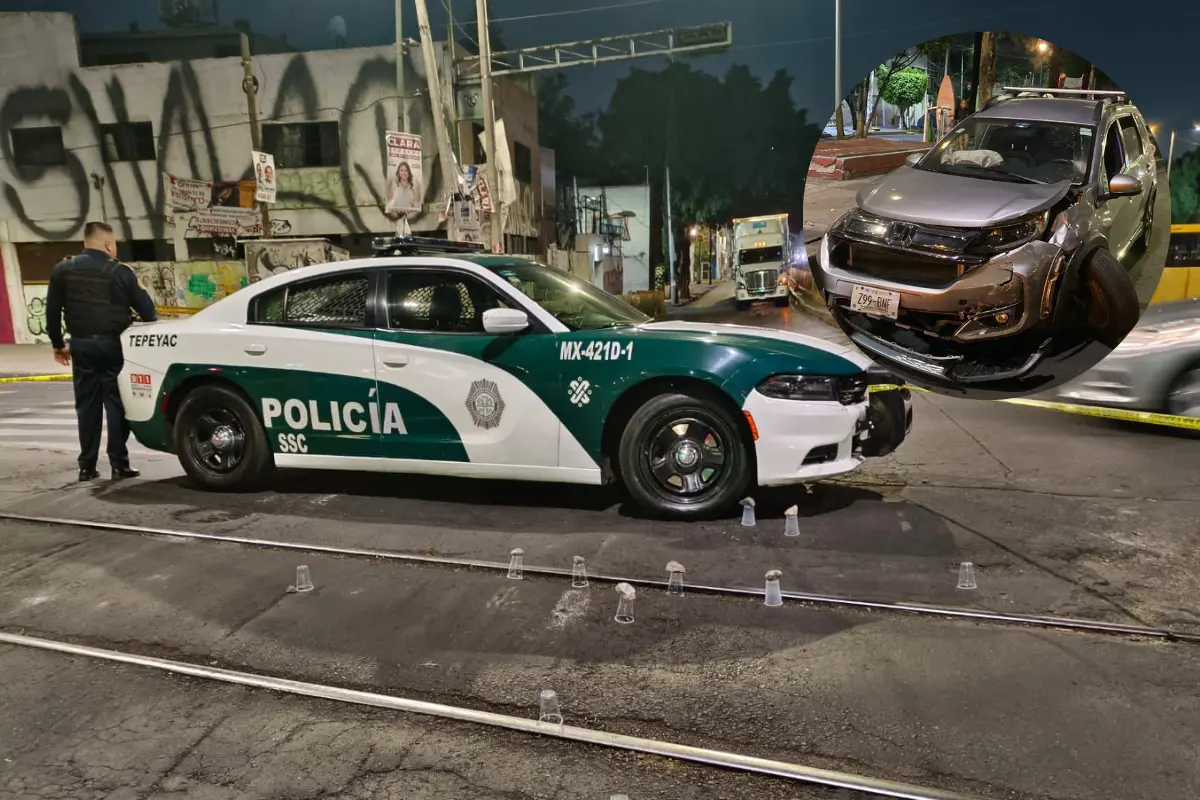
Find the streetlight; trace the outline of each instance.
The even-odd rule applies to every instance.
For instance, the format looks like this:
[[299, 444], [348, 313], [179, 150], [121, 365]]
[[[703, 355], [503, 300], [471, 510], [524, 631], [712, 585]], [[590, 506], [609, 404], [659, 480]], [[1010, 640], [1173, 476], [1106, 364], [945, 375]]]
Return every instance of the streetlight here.
[[1044, 41], [1040, 41], [1038, 45], [1038, 50], [1043, 53], [1047, 52], [1049, 48], [1048, 43]]
[[689, 232], [690, 237], [693, 238], [697, 237], [700, 231], [699, 226], [693, 225]]

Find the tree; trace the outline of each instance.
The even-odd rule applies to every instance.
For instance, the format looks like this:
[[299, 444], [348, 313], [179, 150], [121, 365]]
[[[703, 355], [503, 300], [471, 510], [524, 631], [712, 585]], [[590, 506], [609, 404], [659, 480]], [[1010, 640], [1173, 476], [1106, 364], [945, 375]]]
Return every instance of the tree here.
[[555, 152], [556, 174], [572, 178], [587, 178], [596, 177], [598, 142], [594, 114], [579, 115], [576, 110], [575, 99], [568, 94], [569, 82], [567, 76], [560, 72], [540, 80], [538, 87], [538, 107], [539, 143]]
[[1200, 223], [1200, 150], [1193, 150], [1175, 159], [1171, 172], [1170, 189], [1172, 207], [1172, 222], [1177, 224]]
[[893, 75], [886, 85], [886, 89], [882, 93], [884, 100], [900, 109], [902, 125], [907, 126], [907, 112], [909, 108], [924, 99], [928, 90], [928, 74], [920, 69], [911, 67], [900, 71]]
[[929, 63], [944, 59], [946, 51], [953, 44], [953, 37], [940, 37], [922, 43], [896, 55], [882, 64], [876, 72], [877, 94], [865, 119], [860, 121], [856, 134], [857, 138], [866, 138], [869, 131], [869, 120], [874, 118], [880, 101], [888, 90], [888, 86], [896, 74], [913, 66], [923, 58]]
[[723, 222], [732, 217], [775, 212], [801, 212], [806, 171], [822, 127], [808, 122], [806, 111], [796, 109], [791, 93], [793, 78], [781, 69], [765, 84], [744, 65], [735, 65], [721, 78], [677, 62], [659, 71], [636, 69], [617, 82], [607, 108], [598, 116], [600, 177], [611, 183], [641, 182], [649, 169], [653, 182], [661, 184], [666, 166], [670, 164], [674, 231], [678, 253], [686, 252], [686, 225]]

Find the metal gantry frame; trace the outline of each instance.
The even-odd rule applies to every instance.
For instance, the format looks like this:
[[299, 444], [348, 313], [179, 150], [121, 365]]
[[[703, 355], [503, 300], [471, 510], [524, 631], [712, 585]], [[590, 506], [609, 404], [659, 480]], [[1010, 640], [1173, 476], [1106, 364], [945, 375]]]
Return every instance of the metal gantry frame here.
[[[642, 33], [603, 37], [492, 53], [490, 59], [492, 77], [509, 75], [646, 58], [721, 51], [732, 45], [732, 22], [719, 22], [699, 26], [666, 29]], [[456, 61], [456, 72], [459, 80], [467, 83], [482, 81], [482, 59], [476, 55]]]

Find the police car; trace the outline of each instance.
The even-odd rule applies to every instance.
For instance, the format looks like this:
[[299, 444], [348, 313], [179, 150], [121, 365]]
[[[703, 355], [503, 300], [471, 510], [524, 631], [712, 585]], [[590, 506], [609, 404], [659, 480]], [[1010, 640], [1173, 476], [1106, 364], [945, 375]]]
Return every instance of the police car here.
[[775, 487], [850, 473], [868, 457], [887, 454], [903, 440], [912, 422], [908, 390], [870, 393], [871, 364], [854, 349], [793, 333], [740, 326], [652, 320], [621, 300], [568, 274], [519, 256], [485, 254], [477, 246], [408, 237], [376, 241], [379, 257], [310, 266], [268, 277], [186, 318], [135, 326], [124, 334], [125, 365], [119, 386], [135, 439], [150, 449], [176, 454], [189, 477], [209, 490], [250, 490], [277, 468], [369, 471], [590, 484], [620, 481], [634, 500], [652, 511], [680, 518], [705, 516], [736, 504], [755, 484]]

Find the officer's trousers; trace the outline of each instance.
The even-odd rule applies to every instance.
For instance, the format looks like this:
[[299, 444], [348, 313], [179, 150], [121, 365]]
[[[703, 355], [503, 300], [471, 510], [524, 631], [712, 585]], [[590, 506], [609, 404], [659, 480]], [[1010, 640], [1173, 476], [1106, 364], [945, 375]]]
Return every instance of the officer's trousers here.
[[118, 377], [124, 363], [121, 343], [118, 338], [73, 338], [69, 342], [81, 452], [78, 461], [80, 469], [96, 469], [98, 460], [103, 420], [108, 419], [107, 455], [111, 469], [120, 469], [130, 466], [127, 444], [130, 433], [119, 391]]

